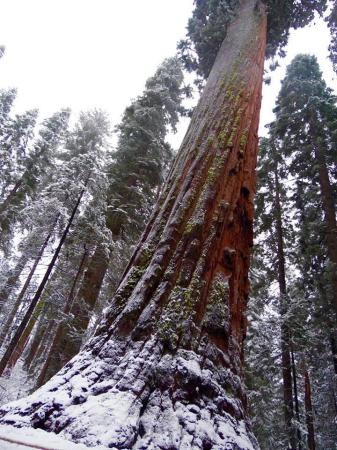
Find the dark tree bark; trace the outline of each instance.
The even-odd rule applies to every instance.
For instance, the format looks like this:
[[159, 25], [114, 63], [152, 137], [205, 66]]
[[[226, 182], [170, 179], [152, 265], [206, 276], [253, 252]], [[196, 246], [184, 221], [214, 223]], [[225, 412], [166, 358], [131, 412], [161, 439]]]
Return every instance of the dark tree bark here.
[[281, 329], [281, 353], [282, 367], [283, 389], [284, 415], [289, 445], [291, 449], [296, 449], [296, 437], [293, 423], [294, 413], [293, 406], [292, 377], [292, 368], [290, 351], [291, 347], [291, 334], [289, 325], [286, 318], [288, 310], [288, 304], [286, 278], [285, 265], [284, 244], [282, 214], [282, 210], [280, 198], [280, 188], [278, 176], [278, 168], [276, 163], [274, 172], [275, 184], [275, 215], [276, 219], [275, 223], [276, 227], [277, 250], [278, 272], [278, 280], [280, 295]]
[[307, 439], [307, 445], [309, 450], [315, 450], [316, 447], [315, 444], [314, 419], [312, 402], [311, 387], [310, 379], [308, 371], [306, 366], [304, 371], [305, 381], [305, 397], [304, 401], [305, 405], [306, 416], [307, 432], [308, 432]]
[[16, 346], [6, 366], [6, 372], [8, 373], [15, 365], [21, 356], [25, 348], [30, 337], [32, 331], [35, 325], [38, 320], [44, 305], [44, 303], [41, 299], [36, 306], [34, 312], [27, 325], [24, 331], [20, 337]]
[[[300, 419], [299, 400], [298, 395], [296, 365], [293, 349], [291, 348], [292, 373], [293, 375], [294, 396], [294, 401], [296, 417], [298, 424], [300, 424]], [[302, 450], [301, 437], [301, 432], [299, 426], [297, 426], [297, 446], [298, 450]]]
[[41, 282], [22, 320], [14, 334], [0, 362], [0, 375], [2, 375], [7, 365], [12, 357], [15, 350], [20, 341], [21, 338], [24, 333], [26, 328], [30, 321], [46, 284], [51, 273], [57, 260], [58, 256], [65, 241], [82, 198], [85, 191], [85, 189], [82, 189], [75, 206], [70, 217], [67, 225], [63, 233], [58, 246], [55, 251], [53, 257]]
[[[30, 397], [2, 408], [1, 423], [38, 427], [65, 434], [68, 438], [94, 446], [101, 443], [111, 448], [205, 449], [218, 448], [245, 450], [259, 448], [250, 432], [246, 414], [246, 398], [242, 382], [243, 345], [246, 329], [245, 313], [249, 290], [248, 271], [252, 243], [253, 201], [255, 192], [257, 139], [266, 38], [266, 15], [262, 6], [254, 0], [245, 0], [240, 3], [238, 14], [229, 28], [201, 98], [156, 209], [144, 233], [108, 311], [95, 335], [78, 355], [69, 362], [62, 371]], [[104, 433], [97, 431], [97, 424], [104, 425]]]
[[325, 150], [323, 145], [319, 138], [316, 136], [315, 129], [315, 123], [313, 123], [311, 129], [316, 160], [318, 164], [318, 170], [322, 204], [326, 226], [326, 240], [328, 256], [332, 265], [331, 274], [331, 281], [333, 296], [333, 304], [337, 320], [337, 227], [336, 220], [335, 199], [329, 176], [326, 160]]
[[334, 334], [334, 329], [332, 328], [329, 335], [330, 345], [332, 356], [332, 358], [334, 369], [335, 374], [337, 375], [337, 345], [336, 340]]
[[2, 204], [0, 204], [0, 217], [2, 213], [3, 214], [13, 201], [17, 193], [20, 189], [23, 184], [26, 177], [28, 173], [28, 171], [27, 170], [15, 184]]
[[56, 225], [59, 218], [60, 214], [58, 214], [54, 221], [52, 226], [36, 257], [23, 286], [15, 302], [11, 311], [8, 316], [6, 321], [2, 327], [0, 335], [0, 346], [2, 346], [5, 340], [7, 335], [11, 329], [14, 319], [16, 315], [28, 288], [37, 267], [50, 240], [53, 234]]

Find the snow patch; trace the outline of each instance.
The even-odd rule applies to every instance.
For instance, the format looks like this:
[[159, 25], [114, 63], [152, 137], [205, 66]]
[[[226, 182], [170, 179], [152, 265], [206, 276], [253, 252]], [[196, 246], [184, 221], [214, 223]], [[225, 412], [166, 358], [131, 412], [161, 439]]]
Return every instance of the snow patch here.
[[[68, 441], [58, 435], [41, 430], [29, 428], [17, 428], [5, 425], [0, 425], [0, 450], [22, 450], [35, 448], [43, 450], [86, 450], [89, 448], [83, 444], [77, 444]], [[102, 446], [96, 446], [95, 450], [106, 450], [106, 447]]]

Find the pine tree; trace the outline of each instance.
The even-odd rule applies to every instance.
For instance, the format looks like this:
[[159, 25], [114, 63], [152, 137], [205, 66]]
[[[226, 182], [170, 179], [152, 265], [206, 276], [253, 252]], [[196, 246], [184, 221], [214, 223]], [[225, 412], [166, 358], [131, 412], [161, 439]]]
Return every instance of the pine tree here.
[[[238, 3], [235, 19], [230, 24], [180, 150], [171, 169], [157, 205], [126, 270], [123, 279], [95, 336], [76, 357], [43, 388], [27, 400], [2, 408], [2, 423], [6, 423], [6, 414], [11, 423], [24, 424], [64, 433], [72, 439], [94, 446], [100, 443], [117, 448], [155, 447], [162, 448], [208, 448], [217, 447], [247, 449], [258, 448], [248, 428], [245, 409], [246, 400], [242, 382], [242, 348], [246, 325], [245, 310], [249, 289], [248, 274], [252, 229], [258, 125], [267, 25], [264, 5], [251, 0]], [[303, 24], [313, 13], [313, 5], [290, 3], [286, 24], [279, 29], [287, 35], [289, 22]], [[103, 435], [98, 436], [95, 423], [105, 421], [108, 416], [109, 430]], [[282, 35], [276, 28], [272, 37], [278, 36], [282, 44]], [[124, 413], [118, 408], [121, 401]]]

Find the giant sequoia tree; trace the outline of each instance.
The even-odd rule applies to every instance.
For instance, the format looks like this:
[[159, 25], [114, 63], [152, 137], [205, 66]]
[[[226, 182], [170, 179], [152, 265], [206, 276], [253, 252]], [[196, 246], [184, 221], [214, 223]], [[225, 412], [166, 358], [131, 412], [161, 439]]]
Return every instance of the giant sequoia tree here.
[[[257, 449], [256, 441], [250, 432], [245, 410], [246, 402], [242, 380], [243, 344], [246, 326], [245, 312], [249, 288], [248, 273], [252, 231], [257, 139], [267, 24], [266, 6], [269, 14], [269, 51], [273, 52], [285, 43], [290, 26], [301, 26], [311, 19], [315, 10], [324, 7], [324, 1], [308, 2], [286, 1], [281, 10], [274, 1], [242, 0], [223, 11], [220, 38], [216, 28], [210, 39], [203, 35], [220, 8], [232, 2], [197, 0], [194, 16], [200, 37], [213, 47], [213, 55], [219, 50], [211, 70], [198, 106], [195, 110], [189, 128], [156, 207], [136, 249], [103, 321], [86, 347], [43, 387], [29, 398], [7, 406], [1, 410], [2, 422], [23, 426], [31, 426], [64, 434], [74, 441], [80, 441], [92, 446], [102, 443], [111, 448], [209, 449], [214, 448]], [[202, 47], [199, 54], [201, 60], [206, 49]]]

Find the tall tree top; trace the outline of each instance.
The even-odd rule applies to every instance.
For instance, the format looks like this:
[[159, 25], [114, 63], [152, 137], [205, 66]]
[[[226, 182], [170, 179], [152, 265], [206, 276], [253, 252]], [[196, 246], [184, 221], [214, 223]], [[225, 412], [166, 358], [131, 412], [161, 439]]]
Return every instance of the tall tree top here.
[[[194, 0], [195, 7], [187, 27], [187, 39], [177, 44], [187, 68], [191, 70], [196, 70], [199, 76], [207, 78], [213, 65], [218, 51], [227, 33], [228, 26], [236, 14], [241, 1], [233, 0]], [[283, 48], [287, 44], [290, 28], [297, 28], [305, 26], [313, 19], [316, 12], [322, 14], [327, 6], [326, 0], [266, 0], [262, 2], [257, 0], [257, 4], [262, 3], [266, 6], [268, 15], [267, 57], [271, 57], [276, 55], [283, 56], [284, 52]]]
[[330, 55], [330, 57], [334, 66], [335, 71], [337, 72], [337, 4], [336, 2], [332, 9], [327, 21], [330, 29], [331, 35], [331, 43], [329, 47]]
[[327, 139], [331, 132], [334, 133], [337, 127], [337, 119], [336, 98], [333, 94], [331, 89], [327, 86], [322, 76], [316, 57], [312, 55], [300, 54], [295, 57], [287, 68], [286, 76], [282, 82], [281, 89], [277, 99], [274, 110], [278, 121], [272, 126], [280, 137], [294, 138], [297, 143], [300, 136], [304, 140], [308, 133], [308, 124], [315, 122], [315, 132], [322, 135], [322, 138]]

